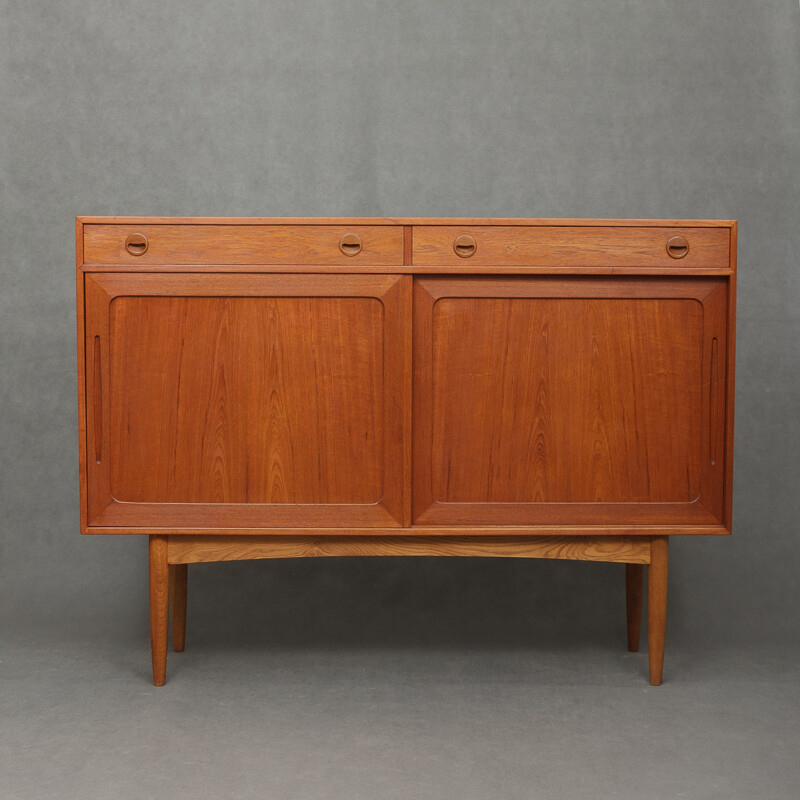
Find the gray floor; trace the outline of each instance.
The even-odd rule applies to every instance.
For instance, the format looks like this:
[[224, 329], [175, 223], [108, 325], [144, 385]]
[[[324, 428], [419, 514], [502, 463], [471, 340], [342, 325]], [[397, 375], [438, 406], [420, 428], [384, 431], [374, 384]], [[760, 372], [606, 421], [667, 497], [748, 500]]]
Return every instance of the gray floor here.
[[653, 689], [646, 682], [646, 654], [627, 654], [617, 643], [513, 648], [350, 647], [346, 648], [270, 646], [267, 642], [190, 641], [184, 654], [169, 654], [168, 685], [158, 690], [149, 684], [149, 643], [97, 638], [4, 637], [0, 659], [0, 798], [41, 798], [319, 798], [387, 800], [394, 798], [546, 798], [728, 798], [800, 798], [800, 696], [797, 652], [748, 652], [734, 649], [668, 650], [665, 684]]

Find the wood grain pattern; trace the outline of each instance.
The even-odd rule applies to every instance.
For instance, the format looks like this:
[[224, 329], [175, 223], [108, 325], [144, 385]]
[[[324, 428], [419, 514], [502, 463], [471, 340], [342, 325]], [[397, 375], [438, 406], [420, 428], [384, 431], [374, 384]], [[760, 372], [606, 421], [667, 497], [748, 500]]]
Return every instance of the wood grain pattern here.
[[[328, 225], [293, 226], [289, 225], [233, 225], [157, 224], [122, 225], [88, 224], [84, 232], [84, 256], [86, 264], [109, 265], [125, 265], [135, 269], [147, 265], [286, 264], [338, 264], [352, 268], [361, 263], [377, 265], [403, 265], [403, 228], [394, 226]], [[364, 248], [355, 256], [347, 256], [339, 250], [339, 240], [347, 233], [354, 233], [361, 237]], [[125, 238], [134, 233], [144, 234], [150, 242], [146, 252], [138, 256], [131, 255], [125, 248]]]
[[277, 558], [366, 556], [436, 556], [543, 558], [647, 564], [650, 557], [650, 539], [622, 537], [465, 537], [424, 537], [393, 536], [381, 537], [345, 536], [328, 537], [268, 536], [169, 536], [168, 561], [173, 564], [182, 564], [234, 560]]
[[168, 537], [164, 535], [154, 535], [149, 538], [149, 587], [151, 646], [153, 682], [156, 687], [164, 685], [166, 677], [169, 613], [169, 569], [167, 557]]
[[112, 388], [111, 393], [112, 493], [119, 502], [155, 503], [374, 504], [382, 497], [383, 436], [382, 429], [383, 366], [382, 305], [376, 298], [306, 298], [120, 297], [112, 304], [110, 333]]
[[[473, 270], [500, 265], [524, 265], [557, 268], [564, 266], [609, 267], [635, 267], [639, 266], [729, 268], [730, 234], [726, 228], [678, 228], [640, 227], [633, 229], [611, 226], [510, 226], [435, 225], [414, 227], [414, 265], [459, 265]], [[477, 252], [466, 260], [454, 253], [453, 242], [460, 235], [471, 235], [477, 242]], [[689, 253], [679, 260], [670, 257], [666, 250], [667, 239], [676, 235], [683, 235], [689, 242]]]
[[452, 503], [491, 503], [556, 502], [579, 503], [690, 502], [699, 494], [699, 435], [702, 387], [697, 378], [702, 337], [703, 307], [694, 300], [635, 299], [599, 302], [592, 299], [521, 299], [446, 298], [434, 308], [434, 418], [433, 427], [434, 499]]
[[186, 564], [170, 564], [169, 570], [170, 590], [170, 601], [172, 612], [172, 626], [173, 648], [175, 652], [182, 652], [185, 648], [188, 577], [188, 568]]
[[653, 537], [651, 541], [651, 555], [648, 570], [648, 636], [650, 684], [656, 686], [660, 685], [662, 681], [665, 641], [667, 604], [668, 556], [669, 537]]
[[[720, 480], [701, 445], [701, 429], [710, 436], [708, 357], [715, 334], [724, 348], [724, 282], [707, 279], [686, 280], [617, 278], [613, 281], [578, 279], [419, 279], [415, 303], [415, 522], [425, 524], [543, 524], [692, 522], [720, 523]], [[715, 425], [715, 436], [722, 435], [722, 425]]]
[[643, 580], [644, 570], [642, 565], [628, 563], [626, 567], [626, 606], [628, 651], [638, 652], [640, 643], [641, 617], [643, 593]]
[[394, 277], [318, 276], [136, 276], [92, 276], [91, 333], [104, 343], [102, 402], [93, 403], [93, 420], [109, 445], [96, 445], [107, 457], [91, 468], [91, 521], [111, 525], [151, 520], [151, 524], [285, 525], [308, 524], [400, 525], [410, 512], [408, 436], [410, 383], [409, 279]]

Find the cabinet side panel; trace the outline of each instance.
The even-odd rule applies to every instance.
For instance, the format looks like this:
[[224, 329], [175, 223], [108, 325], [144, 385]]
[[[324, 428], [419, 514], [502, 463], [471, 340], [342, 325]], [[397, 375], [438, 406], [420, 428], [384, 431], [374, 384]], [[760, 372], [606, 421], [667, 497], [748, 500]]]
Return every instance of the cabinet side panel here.
[[735, 381], [736, 319], [737, 285], [738, 224], [734, 223], [730, 233], [731, 239], [731, 267], [734, 271], [728, 280], [727, 294], [728, 306], [727, 329], [727, 369], [725, 399], [725, 476], [724, 521], [728, 531], [732, 532], [732, 504], [734, 435]]
[[85, 331], [84, 273], [80, 269], [83, 262], [83, 224], [80, 219], [76, 219], [76, 311], [77, 333], [77, 380], [78, 402], [78, 441], [79, 463], [80, 519], [80, 526], [81, 532], [86, 532], [87, 524], [87, 474], [86, 451], [86, 416]]

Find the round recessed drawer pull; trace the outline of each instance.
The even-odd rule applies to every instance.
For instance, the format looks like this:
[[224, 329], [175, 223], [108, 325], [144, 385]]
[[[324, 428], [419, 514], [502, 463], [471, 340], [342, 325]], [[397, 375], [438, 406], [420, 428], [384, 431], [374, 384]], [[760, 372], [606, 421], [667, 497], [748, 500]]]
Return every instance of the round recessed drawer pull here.
[[354, 256], [361, 252], [363, 245], [361, 237], [359, 235], [352, 233], [348, 233], [343, 235], [339, 241], [339, 248], [342, 253], [347, 256]]
[[686, 256], [689, 251], [689, 245], [687, 240], [682, 236], [678, 236], [669, 237], [666, 247], [667, 252], [669, 256], [675, 259], [680, 259]]
[[125, 241], [126, 250], [132, 255], [139, 256], [143, 254], [147, 251], [149, 243], [147, 237], [139, 233], [135, 233], [128, 236]]
[[460, 235], [454, 240], [453, 247], [454, 251], [459, 257], [466, 258], [471, 257], [477, 251], [477, 244], [475, 239], [469, 235]]

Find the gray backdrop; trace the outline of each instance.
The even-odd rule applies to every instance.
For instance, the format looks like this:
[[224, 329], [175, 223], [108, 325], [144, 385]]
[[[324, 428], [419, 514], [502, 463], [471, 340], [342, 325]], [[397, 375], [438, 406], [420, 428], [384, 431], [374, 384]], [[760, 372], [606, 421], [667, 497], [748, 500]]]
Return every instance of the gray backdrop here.
[[[263, 2], [258, 0], [2, 3], [0, 27], [2, 156], [0, 355], [2, 359], [0, 605], [7, 628], [77, 636], [89, 628], [118, 638], [147, 636], [146, 539], [137, 537], [80, 537], [78, 511], [73, 219], [76, 214], [165, 215], [343, 215], [736, 218], [740, 221], [734, 537], [673, 540], [669, 638], [699, 645], [778, 644], [798, 631], [798, 469], [800, 390], [796, 352], [800, 331], [798, 146], [800, 142], [800, 11], [797, 0], [481, 0]], [[189, 636], [305, 643], [441, 641], [511, 645], [534, 638], [565, 642], [624, 635], [622, 566], [549, 562], [382, 559], [211, 564], [190, 570]]]

